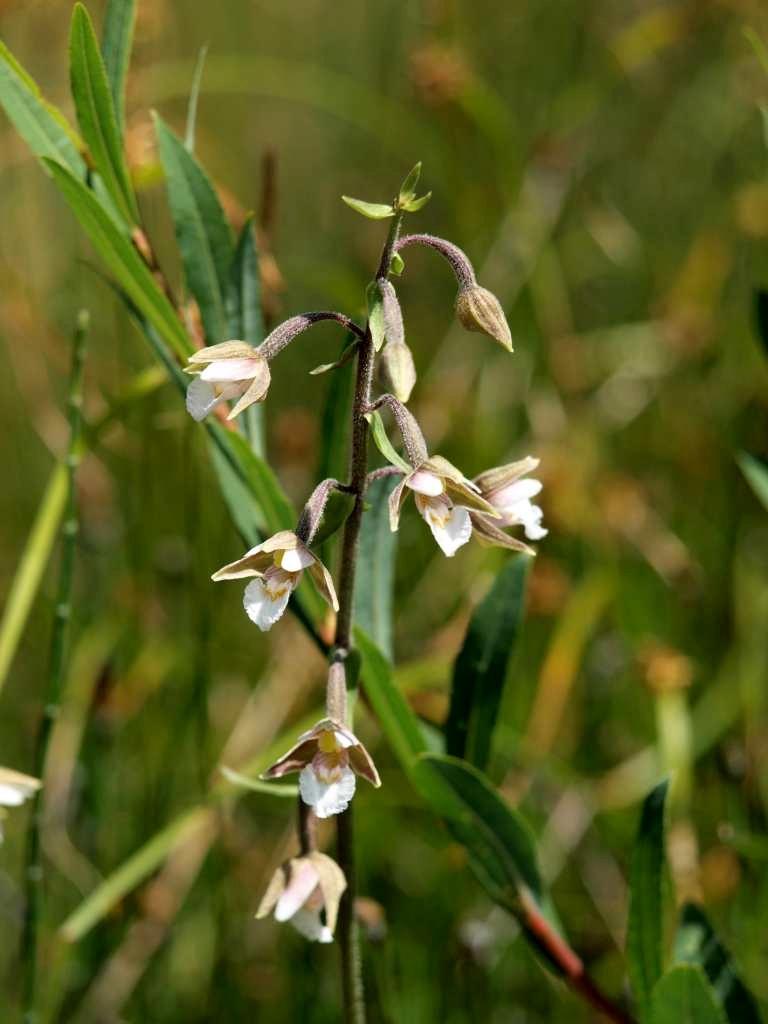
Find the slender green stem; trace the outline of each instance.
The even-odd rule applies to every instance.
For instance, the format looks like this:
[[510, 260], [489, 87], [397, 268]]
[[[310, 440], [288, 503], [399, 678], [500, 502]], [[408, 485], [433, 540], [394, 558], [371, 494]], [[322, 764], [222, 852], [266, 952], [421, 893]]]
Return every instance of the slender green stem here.
[[[352, 644], [352, 629], [354, 593], [360, 530], [362, 522], [368, 467], [368, 425], [365, 415], [370, 405], [375, 358], [375, 353], [370, 331], [366, 325], [365, 336], [358, 349], [356, 378], [352, 418], [352, 437], [350, 459], [349, 488], [355, 499], [352, 511], [346, 522], [342, 541], [338, 592], [339, 606], [335, 639], [336, 650], [348, 651]], [[352, 805], [337, 818], [338, 860], [347, 880], [347, 887], [340, 905], [338, 924], [338, 940], [340, 950], [345, 1024], [365, 1024], [366, 1016], [358, 929], [354, 909], [356, 890]], [[392, 257], [399, 233], [403, 214], [399, 213], [392, 219], [376, 275], [377, 279], [388, 277]], [[354, 701], [350, 701], [350, 708], [354, 709]]]
[[[81, 458], [82, 410], [82, 390], [84, 347], [88, 326], [88, 314], [81, 311], [73, 338], [71, 371], [69, 381], [67, 407], [69, 426], [69, 440], [66, 458], [67, 488], [65, 511], [61, 531], [61, 558], [51, 645], [49, 679], [35, 742], [34, 761], [34, 774], [42, 778], [53, 726], [59, 712], [61, 696], [66, 676], [71, 614], [71, 600], [76, 544], [79, 527], [77, 514], [76, 473]], [[22, 938], [22, 958], [24, 974], [24, 1024], [34, 1024], [37, 1020], [37, 952], [42, 906], [43, 873], [41, 843], [42, 795], [38, 792], [33, 805], [27, 843], [25, 916]]]

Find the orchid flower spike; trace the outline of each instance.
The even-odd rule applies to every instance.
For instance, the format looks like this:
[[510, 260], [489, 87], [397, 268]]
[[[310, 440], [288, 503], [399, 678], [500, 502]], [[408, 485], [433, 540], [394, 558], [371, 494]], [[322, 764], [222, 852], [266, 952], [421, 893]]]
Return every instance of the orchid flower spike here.
[[185, 372], [194, 376], [187, 390], [186, 403], [187, 410], [195, 420], [202, 421], [217, 405], [226, 400], [237, 400], [227, 419], [233, 419], [251, 405], [265, 399], [271, 380], [267, 359], [256, 349], [244, 341], [234, 340], [201, 349], [190, 356]]
[[345, 811], [355, 792], [357, 775], [364, 776], [375, 788], [381, 785], [377, 770], [367, 750], [352, 732], [340, 723], [328, 718], [320, 721], [310, 730], [301, 735], [295, 745], [263, 773], [262, 779], [274, 779], [293, 772], [300, 772], [299, 781], [300, 794], [304, 802], [313, 808], [318, 818], [326, 818]]
[[522, 526], [526, 537], [533, 541], [542, 539], [549, 531], [542, 526], [543, 513], [540, 507], [532, 503], [531, 499], [540, 493], [543, 485], [540, 481], [528, 476], [539, 464], [539, 460], [530, 455], [522, 460], [486, 471], [475, 478], [474, 482], [485, 500], [493, 507], [499, 518], [491, 520], [481, 513], [472, 513], [472, 520], [479, 540], [519, 550], [531, 551], [526, 545], [502, 531], [499, 527]]
[[297, 931], [309, 940], [324, 943], [332, 942], [341, 898], [348, 884], [342, 870], [331, 857], [317, 851], [312, 851], [302, 856], [289, 860], [278, 869], [273, 876], [256, 914], [257, 919], [264, 918], [274, 911], [274, 919], [280, 922], [288, 921]]
[[244, 593], [244, 608], [250, 619], [263, 631], [267, 631], [284, 613], [292, 592], [298, 585], [307, 568], [321, 594], [334, 611], [338, 611], [338, 602], [331, 575], [328, 570], [292, 531], [281, 531], [248, 551], [239, 560], [224, 566], [212, 575], [212, 580], [217, 581], [255, 577], [247, 586]]
[[499, 518], [499, 513], [483, 497], [478, 486], [467, 478], [447, 460], [439, 456], [432, 456], [405, 476], [391, 493], [389, 501], [390, 527], [394, 533], [398, 528], [401, 509], [409, 490], [413, 492], [417, 508], [429, 527], [437, 543], [446, 556], [452, 557], [458, 549], [469, 541], [472, 533], [470, 510], [485, 514], [491, 519]]
[[[19, 806], [34, 795], [41, 788], [41, 783], [38, 779], [5, 767], [0, 767], [0, 808]], [[3, 835], [2, 830], [2, 818], [6, 813], [0, 809], [0, 842], [2, 842]]]

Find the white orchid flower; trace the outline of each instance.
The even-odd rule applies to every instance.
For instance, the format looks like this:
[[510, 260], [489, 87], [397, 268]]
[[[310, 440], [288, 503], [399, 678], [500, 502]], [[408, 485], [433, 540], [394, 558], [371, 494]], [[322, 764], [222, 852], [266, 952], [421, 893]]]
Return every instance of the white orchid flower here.
[[213, 574], [212, 579], [216, 581], [255, 577], [244, 591], [244, 607], [250, 619], [263, 631], [267, 631], [284, 613], [292, 592], [298, 585], [306, 568], [308, 570], [321, 594], [334, 611], [338, 611], [338, 602], [331, 575], [327, 569], [309, 550], [296, 534], [290, 531], [281, 531], [248, 551], [238, 560], [223, 567]]
[[227, 419], [233, 419], [253, 403], [263, 401], [267, 393], [271, 378], [267, 360], [258, 350], [245, 342], [235, 340], [200, 349], [191, 356], [185, 371], [195, 377], [187, 389], [186, 408], [196, 421], [201, 421], [222, 402], [230, 400], [236, 402]]
[[323, 943], [332, 943], [341, 897], [347, 886], [345, 874], [332, 858], [317, 851], [312, 852], [290, 860], [281, 866], [273, 876], [256, 914], [256, 918], [264, 918], [274, 911], [274, 919], [280, 922], [288, 922], [307, 939]]
[[469, 541], [472, 534], [471, 510], [482, 512], [492, 518], [498, 518], [498, 513], [482, 496], [478, 487], [449, 462], [440, 456], [432, 456], [405, 476], [393, 491], [389, 499], [390, 525], [392, 531], [397, 530], [402, 506], [409, 491], [413, 492], [417, 508], [429, 527], [437, 543], [446, 556], [452, 557], [458, 549]]
[[499, 544], [519, 550], [529, 550], [525, 544], [504, 533], [499, 527], [522, 526], [526, 538], [534, 541], [542, 539], [549, 531], [542, 526], [543, 513], [540, 507], [530, 501], [541, 492], [543, 484], [538, 480], [527, 476], [539, 466], [539, 459], [528, 456], [522, 460], [486, 471], [475, 478], [474, 482], [487, 502], [495, 509], [498, 518], [489, 521], [483, 514], [472, 514], [473, 524], [480, 539], [492, 544]]
[[361, 775], [376, 787], [380, 786], [380, 779], [372, 759], [366, 749], [349, 729], [331, 719], [323, 719], [310, 730], [301, 735], [295, 745], [263, 773], [262, 779], [274, 779], [293, 772], [300, 772], [299, 781], [300, 794], [304, 802], [313, 808], [318, 818], [326, 818], [346, 810], [355, 792], [357, 775]]

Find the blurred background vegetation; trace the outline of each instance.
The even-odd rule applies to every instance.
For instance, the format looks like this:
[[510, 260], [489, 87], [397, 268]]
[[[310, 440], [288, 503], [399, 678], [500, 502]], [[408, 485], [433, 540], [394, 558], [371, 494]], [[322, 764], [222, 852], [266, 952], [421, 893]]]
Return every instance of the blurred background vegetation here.
[[[341, 192], [385, 202], [417, 158], [434, 199], [412, 224], [462, 244], [510, 315], [515, 356], [454, 326], [450, 273], [426, 251], [410, 251], [400, 293], [420, 377], [412, 405], [432, 445], [469, 473], [530, 453], [541, 457], [547, 536], [531, 574], [525, 630], [509, 672], [491, 773], [537, 828], [542, 864], [574, 946], [609, 990], [620, 991], [629, 857], [640, 799], [666, 769], [676, 769], [669, 854], [678, 896], [703, 899], [753, 990], [768, 1001], [765, 681], [768, 664], [768, 523], [734, 461], [739, 449], [768, 457], [768, 369], [753, 320], [753, 288], [768, 279], [768, 186], [759, 102], [768, 100], [768, 81], [742, 32], [746, 24], [768, 37], [768, 13], [760, 0], [529, 0], [392, 0], [386, 3], [140, 1], [128, 97], [129, 156], [154, 243], [167, 263], [173, 237], [152, 141], [151, 107], [181, 132], [198, 49], [208, 44], [195, 146], [237, 225], [251, 208], [260, 213], [265, 311], [270, 319], [313, 308], [340, 308], [358, 317], [383, 232], [339, 203]], [[318, 706], [324, 663], [290, 616], [265, 638], [243, 616], [240, 586], [208, 584], [211, 571], [241, 553], [199, 435], [171, 388], [150, 377], [145, 395], [128, 401], [93, 443], [78, 475], [83, 529], [78, 551], [73, 658], [53, 754], [47, 834], [50, 934], [99, 882], [169, 823], [196, 807], [155, 874], [110, 906], [74, 946], [56, 946], [48, 997], [63, 1021], [337, 1021], [339, 1010], [334, 951], [252, 917], [272, 869], [293, 848], [288, 805], [266, 795], [242, 792], [207, 810], [203, 802], [223, 763], [237, 768]], [[588, 1021], [589, 1012], [544, 976], [507, 917], [486, 900], [450, 837], [418, 803], [369, 717], [362, 726], [385, 780], [381, 792], [361, 790], [357, 813], [371, 1020], [404, 1023]], [[5, 593], [67, 433], [62, 412], [71, 328], [82, 305], [93, 314], [86, 373], [86, 415], [94, 421], [153, 358], [95, 268], [97, 261], [67, 209], [4, 117], [0, 122], [0, 459], [0, 579]], [[506, 556], [471, 546], [445, 561], [416, 515], [406, 515], [400, 533], [395, 644], [399, 680], [426, 720], [443, 722], [451, 667], [470, 612]], [[317, 479], [329, 381], [306, 372], [338, 351], [338, 332], [320, 327], [276, 363], [267, 411], [270, 462], [298, 504]], [[25, 770], [46, 674], [56, 565], [45, 580], [1, 697], [0, 762]], [[71, 5], [43, 0], [0, 0], [3, 38], [52, 100], [69, 112], [66, 47]], [[9, 820], [0, 859], [0, 976], [13, 1006], [25, 813]]]

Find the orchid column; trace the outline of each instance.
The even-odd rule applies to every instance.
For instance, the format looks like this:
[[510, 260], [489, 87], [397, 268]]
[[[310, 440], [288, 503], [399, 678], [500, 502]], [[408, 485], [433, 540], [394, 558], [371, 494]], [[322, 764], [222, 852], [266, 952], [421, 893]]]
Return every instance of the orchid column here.
[[[356, 370], [348, 480], [322, 480], [309, 498], [294, 531], [276, 533], [213, 574], [213, 580], [249, 579], [243, 598], [246, 614], [262, 630], [268, 630], [281, 618], [305, 570], [337, 617], [326, 685], [326, 715], [263, 774], [268, 780], [299, 772], [299, 854], [277, 870], [257, 914], [291, 922], [309, 940], [332, 942], [337, 921], [346, 1022], [364, 1024], [365, 1008], [355, 910], [356, 890], [352, 803], [359, 776], [378, 788], [381, 780], [370, 756], [354, 732], [354, 701], [347, 700], [357, 683], [348, 671], [352, 646], [352, 621], [359, 538], [368, 483], [376, 476], [395, 475], [401, 478], [390, 498], [390, 526], [396, 531], [405, 498], [410, 494], [443, 553], [450, 557], [474, 535], [480, 542], [528, 552], [528, 545], [504, 529], [520, 525], [530, 541], [543, 537], [541, 510], [530, 502], [542, 486], [527, 475], [539, 464], [532, 457], [482, 473], [473, 480], [438, 454], [430, 454], [421, 429], [406, 405], [416, 382], [416, 367], [406, 340], [401, 310], [391, 276], [404, 272], [402, 252], [413, 243], [430, 247], [446, 260], [457, 280], [456, 316], [467, 329], [488, 335], [512, 352], [510, 331], [498, 299], [479, 285], [467, 256], [454, 244], [427, 234], [399, 236], [404, 215], [420, 210], [430, 197], [415, 195], [421, 166], [414, 167], [391, 204], [376, 204], [343, 197], [350, 207], [369, 218], [391, 221], [374, 279], [367, 288], [368, 318], [363, 328], [339, 312], [311, 312], [292, 317], [276, 328], [257, 349], [234, 339], [200, 350], [189, 361], [190, 385], [186, 407], [199, 420], [227, 402], [233, 403], [228, 419], [266, 397], [271, 378], [270, 362], [288, 345], [318, 321], [335, 320], [353, 339], [338, 361], [317, 369], [329, 372], [355, 358]], [[351, 496], [351, 506], [344, 524], [337, 586], [311, 548], [334, 490]], [[402, 440], [405, 458], [399, 457], [390, 444], [380, 446], [392, 464], [368, 472], [369, 422], [383, 408], [389, 409]], [[337, 863], [317, 849], [315, 819], [337, 816]], [[380, 377], [390, 391], [373, 398], [378, 356]]]

